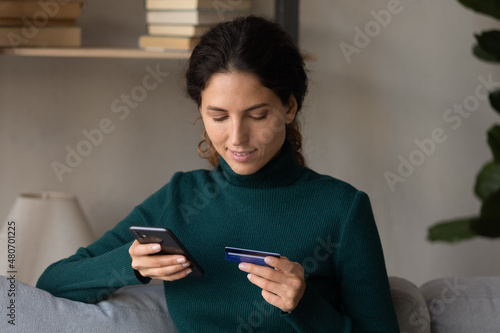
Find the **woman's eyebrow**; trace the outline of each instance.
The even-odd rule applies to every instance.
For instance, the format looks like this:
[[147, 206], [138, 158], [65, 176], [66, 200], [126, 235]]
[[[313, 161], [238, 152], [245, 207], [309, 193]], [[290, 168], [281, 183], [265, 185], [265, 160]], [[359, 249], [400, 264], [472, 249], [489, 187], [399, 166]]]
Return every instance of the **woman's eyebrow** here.
[[[245, 109], [241, 112], [246, 112], [250, 111], [263, 107], [268, 106], [268, 104], [266, 103], [262, 103], [255, 105]], [[224, 112], [228, 112], [227, 110], [214, 106], [209, 105], [208, 107], [207, 105], [207, 110], [219, 111]]]

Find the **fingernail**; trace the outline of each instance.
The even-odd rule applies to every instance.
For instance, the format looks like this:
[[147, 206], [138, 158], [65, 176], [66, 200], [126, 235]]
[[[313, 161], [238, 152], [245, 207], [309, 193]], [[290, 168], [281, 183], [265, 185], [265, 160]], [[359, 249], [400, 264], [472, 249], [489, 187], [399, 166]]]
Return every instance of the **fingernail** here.
[[247, 274], [247, 277], [250, 281], [251, 277], [251, 274], [249, 274], [251, 273]]
[[185, 263], [186, 261], [186, 259], [184, 258], [178, 258], [177, 261], [179, 263]]
[[152, 249], [155, 251], [160, 250], [161, 246], [158, 244], [156, 244], [152, 246]]
[[185, 263], [182, 265], [184, 268], [190, 266], [190, 264], [188, 263]]
[[265, 257], [264, 261], [268, 264], [271, 264], [273, 261], [272, 257], [268, 257], [270, 256], [266, 257]]
[[243, 270], [247, 268], [247, 265], [244, 263], [240, 263], [239, 265], [239, 269], [242, 269]]
[[191, 269], [190, 269], [186, 271], [186, 275], [190, 274], [192, 271]]

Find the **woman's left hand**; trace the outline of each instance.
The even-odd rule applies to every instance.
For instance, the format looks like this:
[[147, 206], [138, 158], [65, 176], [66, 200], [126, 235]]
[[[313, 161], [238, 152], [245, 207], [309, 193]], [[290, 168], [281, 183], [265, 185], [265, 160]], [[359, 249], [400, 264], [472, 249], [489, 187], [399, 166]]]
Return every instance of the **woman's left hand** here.
[[306, 288], [306, 283], [304, 277], [304, 268], [298, 263], [292, 262], [285, 257], [277, 258], [267, 256], [264, 261], [271, 267], [261, 266], [249, 263], [239, 263], [239, 269], [248, 273], [248, 278], [250, 282], [262, 289], [262, 296], [270, 304], [279, 308], [285, 312], [290, 312], [295, 309], [302, 298]]

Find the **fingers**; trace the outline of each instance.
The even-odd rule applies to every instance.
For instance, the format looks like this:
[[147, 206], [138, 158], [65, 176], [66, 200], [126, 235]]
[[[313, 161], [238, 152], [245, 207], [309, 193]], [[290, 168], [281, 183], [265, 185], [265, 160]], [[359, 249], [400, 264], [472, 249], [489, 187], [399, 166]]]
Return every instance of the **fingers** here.
[[155, 243], [147, 244], [140, 244], [136, 239], [129, 248], [129, 252], [131, 256], [143, 256], [157, 253], [161, 250], [161, 246], [160, 245]]
[[147, 259], [148, 262], [154, 262], [157, 264], [153, 267], [160, 267], [166, 265], [171, 265], [179, 263], [183, 263], [187, 262], [186, 258], [181, 255], [164, 255], [152, 256], [150, 255], [155, 254], [161, 251], [161, 245], [153, 243], [149, 244], [140, 244], [136, 239], [132, 244], [129, 249], [129, 253], [133, 259]]
[[293, 262], [289, 261], [286, 257], [277, 258], [269, 256], [265, 258], [265, 262], [272, 267], [261, 266], [253, 264], [247, 263], [240, 263], [239, 268], [243, 271], [255, 274], [270, 280], [282, 283], [286, 282], [287, 277], [292, 275], [303, 276], [304, 272], [303, 268], [300, 264]]
[[303, 268], [301, 265], [294, 262], [291, 262], [288, 258], [284, 257], [277, 258], [269, 256], [265, 258], [265, 262], [270, 266], [282, 271], [289, 273], [295, 274], [299, 274], [303, 273]]
[[134, 269], [151, 268], [160, 268], [165, 266], [180, 265], [185, 264], [186, 268], [190, 264], [185, 257], [177, 255], [155, 255], [153, 256], [147, 255], [143, 256], [132, 256], [132, 266]]
[[300, 264], [290, 261], [284, 257], [278, 258], [270, 257], [266, 257], [265, 262], [272, 267], [261, 266], [248, 263], [241, 263], [239, 266], [240, 270], [247, 272], [249, 281], [262, 289], [262, 296], [267, 302], [279, 308], [285, 312], [291, 312], [297, 306], [305, 291], [306, 285], [304, 278], [304, 269]]
[[264, 290], [271, 292], [274, 294], [280, 295], [283, 294], [283, 287], [284, 285], [280, 282], [275, 281], [257, 274], [255, 273], [250, 273], [246, 275], [248, 276], [247, 277], [250, 282]]
[[141, 275], [156, 279], [167, 281], [174, 281], [182, 278], [188, 275], [192, 272], [192, 269], [188, 267], [187, 268], [181, 265], [172, 265], [174, 266], [169, 266], [157, 268], [144, 269], [139, 271]]
[[182, 255], [151, 255], [158, 253], [161, 249], [160, 244], [140, 244], [136, 239], [129, 248], [129, 252], [132, 259], [132, 267], [139, 272], [142, 276], [169, 281], [173, 281], [184, 277], [192, 272], [189, 261]]
[[264, 278], [268, 280], [273, 281], [280, 283], [285, 282], [283, 281], [284, 275], [279, 272], [274, 268], [270, 267], [261, 266], [249, 263], [239, 263], [239, 269], [252, 275], [256, 275]]
[[155, 256], [149, 256], [135, 257], [132, 262], [132, 267], [139, 272], [142, 276], [169, 281], [173, 281], [186, 276], [191, 272], [190, 263], [182, 257], [169, 255], [159, 255]]

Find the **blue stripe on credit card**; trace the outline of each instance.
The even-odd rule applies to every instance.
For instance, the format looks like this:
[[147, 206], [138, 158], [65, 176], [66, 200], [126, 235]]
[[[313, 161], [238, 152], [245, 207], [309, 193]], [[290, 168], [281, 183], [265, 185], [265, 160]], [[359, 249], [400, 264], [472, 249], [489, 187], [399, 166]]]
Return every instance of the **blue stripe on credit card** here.
[[279, 258], [280, 254], [276, 253], [260, 251], [239, 248], [229, 247], [225, 247], [225, 259], [229, 261], [240, 262], [245, 262], [252, 263], [263, 266], [270, 266], [265, 263], [264, 258], [267, 256], [271, 256]]

